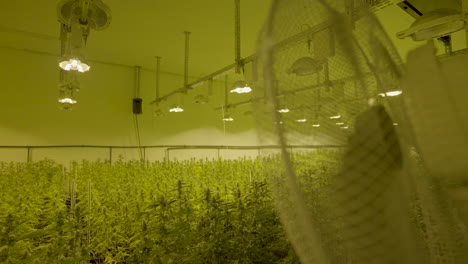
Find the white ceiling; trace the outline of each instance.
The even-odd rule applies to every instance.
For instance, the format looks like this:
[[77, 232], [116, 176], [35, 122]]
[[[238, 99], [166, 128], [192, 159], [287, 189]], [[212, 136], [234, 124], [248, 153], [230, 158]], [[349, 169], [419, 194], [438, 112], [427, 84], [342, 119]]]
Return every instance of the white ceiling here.
[[[103, 0], [112, 10], [112, 22], [109, 28], [102, 31], [93, 31], [88, 40], [87, 54], [89, 60], [127, 65], [129, 66], [140, 65], [147, 69], [155, 69], [155, 56], [162, 56], [162, 71], [182, 75], [184, 58], [184, 31], [191, 31], [190, 56], [190, 76], [199, 77], [211, 73], [234, 62], [234, 0], [137, 0], [133, 1], [123, 0]], [[0, 49], [25, 49], [29, 51], [58, 56], [60, 44], [58, 37], [60, 24], [57, 20], [56, 0], [0, 0]], [[248, 56], [256, 51], [256, 43], [258, 34], [268, 13], [271, 0], [241, 0], [241, 35], [242, 57]], [[396, 5], [392, 5], [375, 13], [404, 59], [408, 51], [421, 44], [408, 39], [402, 40], [396, 38], [396, 33], [409, 27], [415, 20]], [[455, 50], [466, 47], [463, 33], [458, 41], [454, 41]]]
[[[121, 0], [103, 0], [110, 8], [112, 12], [112, 22], [109, 28], [102, 31], [93, 31], [88, 40], [87, 55], [90, 60], [101, 61], [129, 65], [140, 65], [146, 68], [155, 68], [155, 56], [163, 56], [162, 71], [182, 74], [184, 57], [184, 31], [191, 31], [190, 56], [190, 75], [199, 76], [210, 73], [234, 62], [234, 0], [173, 0], [169, 1], [157, 0], [139, 0], [135, 1]], [[32, 51], [58, 55], [59, 51], [59, 23], [57, 19], [56, 1], [46, 0], [18, 0], [10, 1], [2, 0], [0, 12], [0, 47], [6, 49], [26, 49]], [[241, 30], [242, 56], [247, 56], [255, 52], [256, 38], [266, 16], [271, 0], [243, 0], [241, 4]]]

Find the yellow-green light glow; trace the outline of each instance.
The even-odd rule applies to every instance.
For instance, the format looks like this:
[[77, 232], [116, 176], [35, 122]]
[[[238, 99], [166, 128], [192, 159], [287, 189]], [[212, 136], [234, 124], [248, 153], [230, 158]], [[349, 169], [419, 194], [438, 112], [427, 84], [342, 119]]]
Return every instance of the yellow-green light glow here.
[[78, 102], [75, 100], [70, 99], [72, 98], [65, 98], [57, 100], [61, 103], [63, 103], [74, 104]]
[[336, 125], [341, 126], [345, 124], [344, 122], [337, 122]]
[[303, 118], [305, 119], [301, 119], [295, 121], [298, 122], [302, 123], [307, 122], [307, 119]]
[[224, 118], [223, 117], [223, 121], [228, 121], [226, 122], [234, 121], [234, 119], [232, 117], [228, 116]]
[[287, 113], [291, 111], [287, 108], [281, 108], [283, 109], [279, 109], [278, 112], [281, 113]]
[[340, 119], [341, 117], [342, 116], [338, 114], [338, 115], [331, 116], [328, 118], [333, 119]]
[[234, 93], [242, 94], [245, 93], [249, 93], [253, 90], [249, 87], [247, 86], [245, 87], [239, 87], [234, 89], [229, 92]]
[[402, 91], [401, 90], [397, 90], [395, 91], [391, 91], [384, 93], [380, 93], [379, 96], [384, 97], [390, 97], [397, 96], [402, 94]]
[[90, 66], [85, 63], [82, 62], [78, 59], [71, 59], [69, 60], [65, 60], [59, 63], [60, 68], [67, 71], [73, 70], [81, 72], [85, 72], [89, 70], [90, 68]]
[[183, 109], [179, 106], [174, 106], [168, 111], [170, 112], [179, 113], [184, 111], [184, 109]]
[[313, 124], [312, 126], [316, 128], [320, 127], [320, 124]]
[[241, 80], [237, 81], [233, 84], [233, 89], [229, 91], [232, 93], [236, 93], [240, 94], [245, 93], [249, 93], [253, 90], [252, 89], [245, 81]]

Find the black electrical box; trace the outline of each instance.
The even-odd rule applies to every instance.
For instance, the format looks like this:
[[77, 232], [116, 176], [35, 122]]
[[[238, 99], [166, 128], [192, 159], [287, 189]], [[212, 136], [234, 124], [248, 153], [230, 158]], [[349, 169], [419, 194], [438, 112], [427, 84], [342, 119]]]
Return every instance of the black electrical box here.
[[140, 98], [133, 98], [133, 113], [136, 114], [142, 114], [142, 99]]

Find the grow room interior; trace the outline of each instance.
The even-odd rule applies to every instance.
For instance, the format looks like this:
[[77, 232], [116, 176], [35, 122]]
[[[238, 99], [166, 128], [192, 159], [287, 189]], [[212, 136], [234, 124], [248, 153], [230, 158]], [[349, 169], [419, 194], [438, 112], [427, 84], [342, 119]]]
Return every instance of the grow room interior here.
[[[59, 90], [60, 26], [57, 16], [57, 7], [55, 1], [10, 1], [3, 4], [1, 11], [1, 58], [3, 62], [0, 79], [2, 90], [1, 145], [37, 146], [42, 145], [79, 145], [134, 146], [138, 145], [132, 108], [135, 85], [135, 66], [141, 66], [140, 88], [143, 110], [138, 116], [140, 145], [232, 145], [255, 146], [258, 142], [252, 104], [246, 104], [231, 109], [230, 113], [235, 120], [229, 123], [222, 120], [222, 111], [214, 109], [224, 106], [224, 75], [213, 80], [211, 97], [208, 80], [182, 96], [176, 95], [160, 103], [165, 113], [172, 104], [184, 103], [185, 111], [181, 113], [166, 113], [162, 117], [153, 116], [154, 107], [150, 103], [155, 100], [156, 66], [156, 56], [161, 56], [160, 91], [161, 96], [184, 86], [185, 31], [190, 31], [189, 72], [189, 83], [235, 63], [235, 6], [233, 1], [194, 1], [175, 2], [147, 1], [130, 5], [124, 1], [107, 2], [112, 13], [110, 25], [101, 31], [91, 30], [84, 52], [91, 68], [88, 72], [80, 73], [78, 77], [80, 89], [76, 96], [77, 102], [70, 111], [61, 110], [58, 102]], [[270, 1], [242, 1], [240, 8], [240, 57], [245, 58], [257, 52], [257, 41], [270, 7]], [[397, 39], [396, 33], [409, 27], [415, 20], [395, 4], [375, 11], [403, 59], [409, 50], [423, 43], [408, 39]], [[34, 160], [49, 158], [62, 161], [71, 160], [107, 158], [108, 149], [76, 149], [33, 149]], [[25, 149], [0, 149], [3, 161], [25, 161]], [[197, 156], [217, 157], [217, 150], [177, 151], [174, 157], [182, 159]], [[229, 93], [229, 103], [249, 101], [255, 93], [239, 94]], [[115, 149], [115, 157], [122, 155], [127, 159], [138, 158], [137, 149]], [[258, 151], [234, 151], [221, 151], [225, 157], [256, 156]], [[453, 44], [454, 51], [465, 47], [464, 35], [460, 31], [455, 34]], [[149, 150], [147, 155], [150, 160], [165, 157], [162, 150]], [[194, 98], [198, 95], [209, 97], [208, 104], [194, 104]], [[229, 73], [229, 85], [244, 77]], [[251, 78], [251, 64], [245, 64], [245, 78]]]
[[[468, 210], [464, 204], [467, 198], [466, 131], [466, 93], [459, 89], [466, 80], [467, 48], [466, 1], [333, 0], [238, 0], [160, 1], [87, 0], [35, 1], [3, 1], [0, 10], [0, 135], [1, 187], [4, 191], [0, 217], [3, 226], [25, 219], [26, 207], [35, 209], [34, 217], [41, 218], [46, 211], [58, 216], [65, 205], [64, 219], [72, 224], [80, 221], [75, 211], [81, 208], [85, 227], [66, 231], [62, 243], [36, 233], [25, 239], [20, 234], [41, 228], [27, 219], [28, 229], [19, 225], [15, 239], [0, 240], [0, 260], [10, 263], [44, 263], [56, 260], [60, 263], [305, 263], [375, 263], [356, 244], [379, 240], [374, 237], [348, 245], [343, 237], [359, 235], [352, 232], [341, 232], [342, 237], [326, 239], [325, 221], [330, 215], [317, 219], [298, 212], [309, 206], [314, 215], [324, 213], [330, 175], [348, 175], [352, 186], [354, 177], [364, 171], [386, 178], [402, 158], [404, 171], [418, 184], [408, 183], [400, 175], [388, 189], [376, 191], [387, 194], [379, 206], [391, 212], [409, 199], [420, 212], [413, 229], [413, 218], [401, 212], [394, 217], [411, 233], [397, 232], [396, 237], [405, 240], [394, 255], [403, 263], [426, 263], [430, 259], [466, 260]], [[313, 34], [302, 34], [314, 29], [328, 15], [336, 25], [326, 39], [325, 49]], [[297, 184], [306, 189], [302, 197], [285, 180], [279, 189], [269, 179], [269, 174], [306, 177]], [[365, 124], [367, 109], [379, 105], [392, 126]], [[236, 233], [228, 238], [207, 232], [209, 224], [213, 230], [231, 223]], [[402, 186], [416, 189], [406, 190], [408, 197], [385, 201]], [[44, 191], [53, 202], [34, 201], [26, 195]], [[365, 203], [367, 198], [343, 192], [341, 198]], [[172, 234], [199, 234], [178, 239], [160, 235], [163, 229]], [[99, 231], [98, 223], [108, 227], [114, 225], [125, 231]], [[452, 253], [438, 253], [434, 236]], [[176, 213], [169, 228], [152, 219], [166, 219]], [[433, 193], [432, 184], [450, 191], [450, 195]], [[358, 45], [368, 56], [351, 58]], [[404, 154], [393, 156], [393, 145], [400, 145]], [[434, 196], [449, 203], [432, 207]], [[316, 68], [304, 74], [300, 62]], [[431, 87], [458, 87], [446, 93]], [[207, 221], [216, 215], [230, 223]], [[15, 203], [15, 199], [28, 200], [23, 209]], [[376, 144], [380, 129], [386, 133], [382, 142]], [[267, 232], [271, 237], [254, 236], [252, 232]], [[395, 225], [376, 233], [388, 235]], [[252, 242], [273, 241], [257, 248]], [[232, 255], [237, 249], [232, 243], [243, 247], [243, 252]], [[184, 226], [184, 216], [196, 219]], [[72, 68], [83, 62], [90, 69]], [[440, 220], [441, 224], [433, 229], [426, 227]], [[66, 94], [65, 87], [73, 87], [73, 95]], [[347, 32], [355, 42], [351, 44], [343, 32]], [[121, 242], [104, 242], [106, 236]], [[135, 229], [142, 233], [137, 244]], [[6, 194], [11, 189], [25, 194]], [[365, 75], [376, 69], [375, 78]], [[388, 166], [378, 164], [394, 158]], [[373, 18], [361, 23], [360, 16]], [[304, 238], [299, 230], [310, 230]], [[425, 242], [411, 243], [421, 236]], [[42, 223], [57, 222], [45, 217]], [[293, 205], [283, 203], [285, 195]], [[395, 142], [385, 143], [395, 134]], [[205, 235], [203, 244], [195, 241]], [[452, 218], [452, 206], [458, 210]], [[376, 41], [367, 40], [374, 33]], [[48, 249], [38, 249], [42, 242]]]

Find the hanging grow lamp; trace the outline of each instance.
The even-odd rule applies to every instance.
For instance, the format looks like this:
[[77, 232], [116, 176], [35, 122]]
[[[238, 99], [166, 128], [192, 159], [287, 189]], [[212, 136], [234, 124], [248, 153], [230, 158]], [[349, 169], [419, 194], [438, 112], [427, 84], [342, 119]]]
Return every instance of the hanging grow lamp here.
[[396, 91], [391, 91], [383, 93], [380, 93], [379, 96], [384, 97], [392, 97], [397, 96], [402, 94], [402, 91], [400, 90], [394, 90]]
[[229, 92], [234, 93], [242, 94], [245, 93], [249, 93], [253, 90], [252, 89], [246, 82], [241, 80], [242, 81], [238, 81], [233, 84], [233, 89]]
[[229, 115], [225, 115], [222, 120], [225, 121], [230, 122], [235, 120]]
[[278, 111], [280, 113], [289, 113], [290, 111], [286, 106], [282, 106]]
[[72, 59], [68, 60], [65, 60], [60, 62], [59, 65], [61, 69], [68, 71], [72, 70], [80, 72], [85, 72], [89, 70], [90, 68], [91, 67], [87, 64], [83, 62], [82, 62], [78, 59]]
[[179, 113], [184, 111], [184, 109], [179, 105], [174, 104], [174, 105], [171, 106], [169, 110], [169, 112], [175, 113]]

